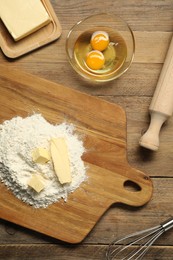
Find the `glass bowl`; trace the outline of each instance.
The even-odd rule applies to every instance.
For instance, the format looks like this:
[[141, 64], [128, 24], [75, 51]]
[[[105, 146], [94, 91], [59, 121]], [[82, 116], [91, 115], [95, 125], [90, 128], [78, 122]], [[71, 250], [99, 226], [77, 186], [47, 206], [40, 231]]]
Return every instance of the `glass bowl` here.
[[[135, 43], [134, 36], [132, 31], [126, 22], [119, 17], [120, 16], [104, 13], [90, 16], [78, 22], [72, 27], [67, 36], [66, 43], [66, 51], [68, 59], [73, 68], [79, 75], [88, 80], [95, 82], [107, 82], [115, 79], [119, 77], [125, 73], [128, 69], [133, 61], [135, 48]], [[93, 34], [105, 33], [109, 36], [109, 44], [105, 50], [101, 51], [104, 56], [104, 64], [102, 68], [96, 69], [90, 68], [86, 62], [86, 58], [93, 49], [91, 42], [91, 38]], [[95, 64], [97, 67], [97, 59]]]

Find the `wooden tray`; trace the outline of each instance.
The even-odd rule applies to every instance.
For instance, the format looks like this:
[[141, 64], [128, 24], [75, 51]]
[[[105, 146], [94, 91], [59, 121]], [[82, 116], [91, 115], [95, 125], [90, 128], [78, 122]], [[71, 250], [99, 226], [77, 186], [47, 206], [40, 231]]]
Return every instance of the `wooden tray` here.
[[16, 42], [12, 37], [1, 20], [0, 21], [0, 46], [3, 52], [7, 57], [12, 58], [16, 58], [27, 53], [45, 45], [59, 38], [61, 34], [61, 26], [57, 17], [51, 5], [49, 0], [42, 0], [42, 2], [50, 16], [52, 21], [47, 25], [35, 32], [20, 40]]
[[[142, 172], [133, 168], [128, 164], [126, 156], [126, 118], [124, 110], [115, 104], [110, 103], [101, 99], [84, 94], [58, 84], [21, 72], [0, 65], [0, 123], [15, 116], [19, 115], [25, 117], [35, 111], [40, 112], [50, 123], [61, 123], [65, 120], [76, 125], [77, 132], [84, 136], [84, 144], [87, 150], [83, 158], [85, 162], [89, 167], [87, 174], [88, 178], [73, 194], [69, 195], [67, 202], [60, 201], [52, 205], [45, 209], [35, 209], [19, 200], [1, 183], [0, 186], [0, 218], [4, 219], [64, 241], [72, 243], [78, 243], [83, 240], [106, 210], [114, 203], [121, 202], [133, 206], [140, 206], [149, 201], [152, 195], [152, 181]], [[126, 185], [130, 182], [137, 185], [138, 189], [134, 191], [127, 189]]]

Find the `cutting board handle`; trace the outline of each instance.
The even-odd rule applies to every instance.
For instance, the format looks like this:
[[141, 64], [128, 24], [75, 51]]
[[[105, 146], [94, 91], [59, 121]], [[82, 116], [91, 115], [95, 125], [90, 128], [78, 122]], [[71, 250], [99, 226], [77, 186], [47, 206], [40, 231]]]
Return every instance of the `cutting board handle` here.
[[104, 168], [97, 166], [92, 165], [92, 171], [89, 176], [91, 185], [89, 186], [92, 187], [93, 185], [93, 192], [100, 195], [100, 197], [106, 198], [105, 204], [107, 203], [106, 207], [107, 207], [115, 203], [123, 203], [132, 206], [141, 206], [145, 204], [150, 200], [152, 195], [153, 187], [151, 180], [147, 175], [140, 171], [131, 167], [132, 166], [128, 165], [123, 165], [119, 172], [114, 172]]
[[[122, 184], [121, 182], [120, 187], [123, 189], [120, 189], [120, 198], [118, 202], [119, 202], [132, 206], [141, 206], [145, 204], [151, 199], [153, 187], [152, 188], [152, 183], [149, 177], [144, 174], [136, 169], [132, 168], [129, 167], [126, 171], [124, 175], [122, 174], [121, 176], [125, 177], [121, 179]], [[117, 197], [117, 196], [116, 196], [115, 201], [116, 203]], [[115, 184], [117, 182], [116, 178], [115, 180]]]
[[145, 204], [151, 199], [153, 190], [153, 187], [151, 179], [145, 174], [136, 169], [132, 168], [129, 167], [126, 178], [122, 184], [123, 186], [123, 195], [119, 201], [123, 203], [132, 206], [141, 206]]

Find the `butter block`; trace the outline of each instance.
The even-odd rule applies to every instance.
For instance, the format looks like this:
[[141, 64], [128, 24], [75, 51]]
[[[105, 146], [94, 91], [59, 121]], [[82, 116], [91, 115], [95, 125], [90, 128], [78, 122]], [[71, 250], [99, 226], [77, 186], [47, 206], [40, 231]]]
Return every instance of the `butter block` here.
[[44, 164], [50, 160], [50, 155], [48, 151], [49, 150], [47, 150], [44, 148], [36, 148], [32, 153], [32, 157], [33, 161], [37, 163]]
[[70, 183], [72, 180], [70, 165], [69, 157], [68, 154], [68, 150], [66, 142], [64, 138], [54, 138], [49, 142], [51, 142], [50, 145], [51, 155], [55, 171], [56, 174], [61, 184]]
[[33, 174], [31, 178], [28, 183], [28, 185], [32, 188], [38, 193], [42, 190], [43, 190], [45, 186], [44, 181], [44, 179], [42, 178], [43, 177], [37, 174]]
[[30, 34], [49, 23], [51, 20], [45, 8], [40, 0], [0, 0], [0, 17], [8, 30], [10, 34], [11, 34], [15, 41], [17, 41], [25, 37]]

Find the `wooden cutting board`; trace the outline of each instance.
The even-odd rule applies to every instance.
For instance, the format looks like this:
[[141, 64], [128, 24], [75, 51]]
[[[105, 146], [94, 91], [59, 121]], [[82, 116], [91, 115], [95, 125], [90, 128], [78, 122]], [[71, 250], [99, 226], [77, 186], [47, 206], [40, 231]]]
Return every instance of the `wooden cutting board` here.
[[61, 123], [65, 121], [75, 123], [77, 133], [83, 136], [84, 141], [84, 145], [87, 150], [82, 159], [88, 167], [87, 176], [87, 180], [72, 194], [68, 196], [67, 202], [60, 201], [52, 205], [45, 209], [36, 209], [28, 205], [17, 199], [1, 182], [0, 187], [0, 218], [4, 219], [53, 237], [71, 243], [78, 243], [83, 240], [106, 210], [114, 203], [121, 202], [133, 206], [139, 206], [143, 205], [151, 199], [153, 186], [148, 176], [142, 172], [130, 166], [127, 161], [126, 146], [126, 116], [124, 110], [116, 104], [110, 103], [101, 99], [84, 94], [58, 84], [0, 65], [0, 123], [18, 115], [24, 117], [30, 115], [34, 112], [40, 112], [50, 122], [54, 124]]

